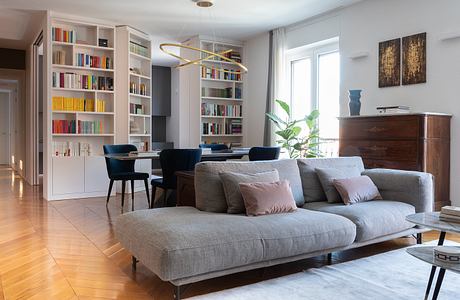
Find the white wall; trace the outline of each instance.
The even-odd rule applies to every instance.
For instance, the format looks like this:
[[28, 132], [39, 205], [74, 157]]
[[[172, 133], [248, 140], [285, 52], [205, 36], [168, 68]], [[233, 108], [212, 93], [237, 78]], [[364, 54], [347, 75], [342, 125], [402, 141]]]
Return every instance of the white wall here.
[[[362, 89], [362, 114], [372, 114], [376, 112], [375, 107], [382, 105], [398, 104], [410, 106], [413, 111], [443, 112], [453, 114], [452, 125], [451, 166], [451, 199], [455, 205], [460, 205], [460, 199], [453, 196], [460, 194], [460, 158], [455, 154], [460, 152], [460, 118], [459, 90], [460, 74], [460, 38], [447, 41], [439, 41], [440, 36], [447, 32], [460, 32], [460, 0], [441, 0], [437, 1], [423, 0], [367, 0], [309, 21], [287, 27], [287, 43], [290, 49], [323, 40], [336, 36], [340, 36], [341, 70], [341, 115], [348, 115], [348, 89]], [[401, 37], [427, 31], [427, 83], [415, 85], [386, 88], [378, 88], [378, 42]], [[257, 59], [261, 52], [265, 56], [263, 49], [256, 46], [261, 41], [258, 37], [247, 42], [248, 48], [247, 58]], [[249, 82], [248, 91], [249, 95], [257, 95], [261, 82]], [[251, 104], [246, 112], [250, 115], [259, 115], [263, 107]], [[264, 70], [254, 66], [253, 68], [249, 67], [250, 75], [266, 77]], [[369, 57], [353, 60], [348, 57], [352, 54], [361, 51], [369, 52]], [[250, 139], [256, 138], [262, 127], [258, 126], [248, 133]]]
[[267, 91], [268, 73], [269, 51], [269, 34], [265, 33], [249, 40], [244, 45], [244, 51], [243, 55], [244, 63], [248, 68], [248, 74], [246, 75], [245, 86], [246, 87], [243, 91], [244, 106], [243, 110], [244, 122], [243, 126], [244, 134], [244, 145], [248, 147], [263, 145], [264, 135], [264, 130], [265, 114]]

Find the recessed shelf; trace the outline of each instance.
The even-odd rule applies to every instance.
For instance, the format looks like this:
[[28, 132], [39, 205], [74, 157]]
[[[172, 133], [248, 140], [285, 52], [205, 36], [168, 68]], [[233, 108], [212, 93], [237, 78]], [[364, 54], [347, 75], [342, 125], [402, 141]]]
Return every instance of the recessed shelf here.
[[113, 71], [115, 70], [111, 69], [98, 68], [88, 67], [75, 66], [69, 65], [53, 64], [52, 67], [55, 68], [69, 69], [82, 70], [94, 71], [107, 72], [115, 72]]
[[131, 93], [129, 93], [130, 96], [142, 98], [146, 99], [150, 99], [151, 97], [152, 96], [144, 95], [137, 94]]
[[205, 78], [200, 78], [204, 81], [208, 81], [221, 82], [229, 82], [234, 83], [232, 82], [239, 83], [243, 83], [243, 81], [239, 80], [229, 80], [221, 79]]
[[109, 51], [113, 51], [115, 49], [111, 47], [104, 47], [93, 45], [83, 44], [73, 43], [61, 42], [57, 41], [53, 41], [53, 46], [56, 45], [69, 46], [73, 46], [81, 48], [87, 48], [101, 50]]
[[151, 61], [151, 59], [152, 58], [148, 57], [138, 54], [131, 52], [130, 51], [130, 55], [136, 58], [144, 60]]
[[150, 115], [142, 114], [130, 114], [130, 116], [135, 117], [139, 117], [148, 118], [152, 117]]
[[131, 72], [130, 71], [130, 76], [133, 76], [141, 78], [150, 80], [151, 79], [150, 76], [149, 76], [138, 74]]

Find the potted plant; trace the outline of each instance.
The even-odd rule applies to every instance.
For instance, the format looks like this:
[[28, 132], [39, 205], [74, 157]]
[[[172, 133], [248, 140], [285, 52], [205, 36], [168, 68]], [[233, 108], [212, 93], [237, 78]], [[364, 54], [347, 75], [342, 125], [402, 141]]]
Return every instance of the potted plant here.
[[[277, 99], [276, 102], [284, 112], [286, 116], [284, 118], [272, 113], [266, 113], [267, 117], [274, 123], [277, 129], [275, 133], [279, 138], [276, 142], [284, 149], [286, 150], [290, 158], [297, 158], [304, 157], [302, 158], [322, 157], [321, 153], [318, 148], [319, 144], [319, 129], [317, 124], [317, 120], [319, 116], [319, 110], [314, 110], [302, 119], [296, 120], [292, 120], [291, 110], [289, 105], [285, 102]], [[304, 133], [301, 126], [298, 125], [305, 122], [308, 133]]]

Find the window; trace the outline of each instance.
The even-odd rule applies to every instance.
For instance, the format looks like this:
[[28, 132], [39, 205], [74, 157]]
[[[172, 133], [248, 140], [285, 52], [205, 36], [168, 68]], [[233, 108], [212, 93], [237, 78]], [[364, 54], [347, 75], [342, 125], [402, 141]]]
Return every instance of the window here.
[[290, 90], [290, 103], [293, 113], [293, 118], [302, 118], [316, 108], [320, 111], [320, 117], [318, 123], [320, 131], [321, 142], [320, 149], [325, 156], [338, 156], [338, 146], [339, 124], [337, 118], [339, 116], [340, 70], [340, 58], [337, 39], [335, 41], [289, 50], [287, 53], [287, 71]]

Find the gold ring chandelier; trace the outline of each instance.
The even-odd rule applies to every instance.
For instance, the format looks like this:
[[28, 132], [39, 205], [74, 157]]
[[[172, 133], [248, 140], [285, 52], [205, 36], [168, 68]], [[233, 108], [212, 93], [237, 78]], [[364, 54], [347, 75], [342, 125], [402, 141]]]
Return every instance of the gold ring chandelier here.
[[[231, 58], [226, 57], [225, 54], [232, 52], [234, 50], [230, 49], [218, 53], [207, 50], [194, 47], [186, 45], [173, 43], [161, 43], [160, 46], [160, 50], [169, 55], [178, 59], [183, 63], [179, 63], [176, 68], [184, 67], [192, 64], [197, 65], [204, 67], [208, 69], [212, 69], [218, 71], [231, 74], [238, 74], [247, 73], [248, 71], [247, 67]], [[207, 56], [199, 59], [193, 60], [188, 59], [174, 53], [166, 49], [166, 47], [171, 47], [188, 49], [190, 50], [199, 52], [201, 57], [201, 54], [206, 54]], [[203, 61], [212, 59], [216, 57], [222, 60], [215, 60], [216, 63], [222, 62], [222, 61], [230, 63], [239, 67], [242, 70], [235, 71], [222, 68], [218, 68], [212, 67], [203, 63]]]

